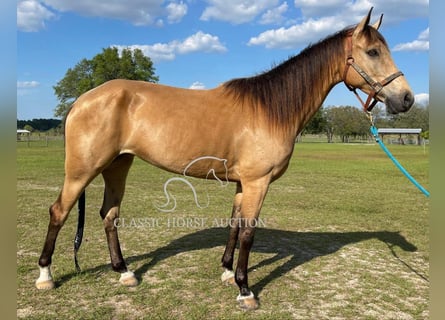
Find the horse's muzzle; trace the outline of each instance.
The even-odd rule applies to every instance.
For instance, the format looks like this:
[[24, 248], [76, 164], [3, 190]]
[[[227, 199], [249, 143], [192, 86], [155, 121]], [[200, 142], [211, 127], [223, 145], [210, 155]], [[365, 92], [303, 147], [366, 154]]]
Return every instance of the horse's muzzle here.
[[390, 96], [386, 97], [385, 102], [387, 109], [388, 113], [392, 114], [396, 114], [408, 111], [414, 103], [415, 99], [413, 93], [410, 91], [404, 91], [404, 92], [398, 95]]

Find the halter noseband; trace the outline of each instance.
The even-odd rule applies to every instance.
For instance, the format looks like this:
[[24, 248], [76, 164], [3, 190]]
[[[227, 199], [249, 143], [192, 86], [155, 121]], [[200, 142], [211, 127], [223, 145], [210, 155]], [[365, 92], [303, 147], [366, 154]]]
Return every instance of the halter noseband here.
[[[346, 87], [355, 94], [358, 99], [362, 105], [365, 112], [370, 112], [378, 101], [376, 97], [379, 92], [387, 85], [399, 76], [403, 76], [403, 72], [398, 71], [382, 80], [381, 82], [376, 81], [369, 76], [363, 69], [356, 64], [352, 55], [352, 31], [347, 37], [347, 56], [346, 63], [343, 76], [343, 81]], [[366, 102], [363, 101], [357, 92], [357, 89], [350, 85], [346, 83], [346, 77], [350, 66], [352, 66], [361, 77], [369, 84], [372, 89], [367, 98]]]

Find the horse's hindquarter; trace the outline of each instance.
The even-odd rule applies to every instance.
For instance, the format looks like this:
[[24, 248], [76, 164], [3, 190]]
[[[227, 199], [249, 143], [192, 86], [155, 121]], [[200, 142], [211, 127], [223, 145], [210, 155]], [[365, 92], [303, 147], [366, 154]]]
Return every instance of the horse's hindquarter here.
[[[90, 141], [100, 149], [113, 149], [114, 154], [131, 153], [161, 168], [178, 173], [184, 173], [190, 176], [206, 177], [210, 169], [214, 169], [222, 180], [228, 176], [229, 180], [238, 181], [241, 175], [249, 175], [253, 169], [260, 175], [265, 174], [280, 164], [287, 155], [282, 149], [257, 122], [254, 127], [251, 111], [236, 105], [230, 96], [224, 94], [220, 87], [210, 90], [195, 90], [183, 89], [137, 81], [117, 80], [107, 83], [95, 89], [77, 102], [84, 112], [73, 112], [70, 121], [81, 123], [81, 128], [86, 128], [84, 140]], [[82, 133], [77, 131], [78, 140]]]

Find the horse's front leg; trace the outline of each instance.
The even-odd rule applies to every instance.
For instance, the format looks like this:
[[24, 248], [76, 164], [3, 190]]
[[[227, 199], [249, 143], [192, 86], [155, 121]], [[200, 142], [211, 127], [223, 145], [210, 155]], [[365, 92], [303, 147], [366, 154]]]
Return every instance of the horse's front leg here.
[[239, 239], [240, 243], [238, 260], [235, 275], [235, 280], [239, 288], [240, 292], [237, 298], [241, 308], [246, 309], [257, 309], [259, 306], [259, 302], [252, 291], [250, 289], [248, 283], [248, 276], [247, 271], [250, 251], [253, 245], [255, 229], [257, 224], [258, 218], [263, 202], [265, 196], [267, 192], [270, 179], [267, 177], [248, 183], [243, 183], [243, 196], [241, 204], [241, 210], [240, 217], [238, 221], [239, 227]]
[[228, 285], [235, 284], [235, 275], [233, 271], [234, 253], [236, 245], [238, 240], [239, 228], [239, 223], [237, 223], [239, 219], [241, 210], [242, 192], [242, 188], [240, 183], [238, 181], [237, 185], [236, 194], [234, 200], [231, 219], [229, 225], [229, 238], [223, 255], [221, 260], [224, 271], [221, 277], [223, 283]]

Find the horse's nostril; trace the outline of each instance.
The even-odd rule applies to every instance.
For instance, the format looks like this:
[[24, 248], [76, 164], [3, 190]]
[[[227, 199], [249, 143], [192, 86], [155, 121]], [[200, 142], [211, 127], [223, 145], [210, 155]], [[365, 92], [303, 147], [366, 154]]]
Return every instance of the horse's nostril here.
[[413, 104], [415, 100], [413, 94], [410, 92], [409, 92], [405, 94], [403, 104], [406, 109], [409, 109]]

